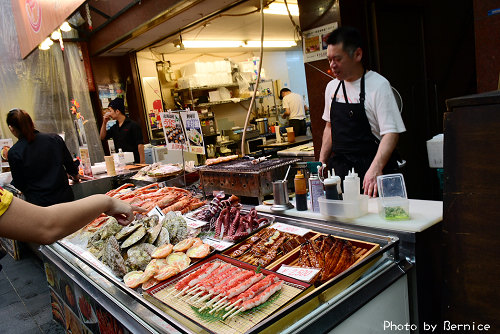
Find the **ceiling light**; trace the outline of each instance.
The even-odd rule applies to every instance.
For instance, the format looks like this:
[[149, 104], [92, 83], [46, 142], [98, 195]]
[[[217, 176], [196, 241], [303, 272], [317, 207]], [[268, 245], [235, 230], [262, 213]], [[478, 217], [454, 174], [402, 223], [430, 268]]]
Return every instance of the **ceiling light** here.
[[52, 44], [53, 46], [53, 40], [52, 42], [51, 38], [48, 37], [41, 43], [47, 45], [50, 47]]
[[65, 21], [60, 27], [61, 30], [65, 32], [67, 32], [71, 31], [72, 28], [71, 27], [67, 21]]
[[[274, 2], [270, 4], [269, 4], [268, 8], [265, 8], [264, 11], [265, 14], [287, 15], [288, 15], [288, 12], [285, 3], [280, 3]], [[292, 16], [299, 16], [298, 4], [288, 4], [288, 8]]]
[[183, 43], [186, 48], [231, 48], [244, 46], [242, 41], [214, 41], [200, 40], [190, 41], [184, 40]]
[[[196, 40], [194, 41], [184, 40], [183, 43], [186, 48], [237, 48], [241, 47], [256, 48], [260, 47], [260, 41], [238, 41], [234, 40], [230, 41], [220, 41]], [[291, 40], [285, 41], [264, 41], [264, 47], [278, 48], [281, 47], [292, 47], [297, 45], [295, 41]], [[178, 49], [180, 46], [174, 42], [174, 44]]]
[[54, 40], [59, 40], [61, 37], [61, 32], [59, 30], [55, 30], [51, 35], [51, 39]]
[[39, 49], [43, 50], [47, 50], [50, 49], [50, 46], [42, 42], [39, 46]]
[[[298, 44], [294, 41], [288, 40], [290, 41], [264, 41], [263, 44], [264, 47], [278, 48], [281, 47], [292, 47], [297, 45]], [[242, 46], [247, 47], [253, 47], [255, 48], [260, 47], [261, 42], [259, 41], [248, 41]]]

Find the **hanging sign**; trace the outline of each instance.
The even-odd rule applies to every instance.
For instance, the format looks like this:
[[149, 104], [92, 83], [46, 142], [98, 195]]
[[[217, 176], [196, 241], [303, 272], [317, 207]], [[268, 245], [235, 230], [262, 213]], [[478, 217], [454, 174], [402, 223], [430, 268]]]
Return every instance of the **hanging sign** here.
[[327, 59], [327, 40], [329, 35], [332, 31], [338, 27], [338, 23], [335, 22], [330, 24], [319, 27], [309, 30], [303, 32], [303, 48], [304, 56], [303, 54], [304, 63], [325, 59]]
[[181, 116], [184, 123], [184, 129], [185, 127], [189, 146], [189, 152], [204, 155], [205, 153], [204, 142], [203, 133], [202, 135], [201, 125], [197, 111], [191, 111], [189, 110], [185, 112], [181, 112]]

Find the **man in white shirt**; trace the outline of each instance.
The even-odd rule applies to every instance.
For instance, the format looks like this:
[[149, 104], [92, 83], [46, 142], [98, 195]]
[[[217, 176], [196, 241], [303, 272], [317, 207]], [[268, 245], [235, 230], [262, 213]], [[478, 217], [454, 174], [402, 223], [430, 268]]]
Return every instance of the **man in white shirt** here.
[[377, 176], [384, 174], [397, 172], [398, 168], [395, 150], [399, 137], [399, 133], [406, 131], [390, 84], [386, 79], [376, 72], [366, 70], [361, 62], [363, 53], [360, 32], [350, 27], [340, 27], [332, 32], [327, 41], [327, 55], [332, 72], [336, 78], [327, 85], [325, 92], [325, 106], [322, 118], [326, 121], [320, 155], [320, 161], [335, 169], [335, 173], [343, 179], [353, 167], [363, 181], [364, 194], [371, 196], [377, 196]]
[[303, 98], [299, 94], [293, 93], [287, 88], [283, 88], [280, 92], [280, 98], [283, 102], [283, 107], [285, 111], [282, 116], [285, 118], [289, 117], [289, 126], [294, 127], [294, 132], [296, 136], [306, 135], [306, 123], [305, 119], [306, 117], [305, 112], [308, 108], [304, 103]]

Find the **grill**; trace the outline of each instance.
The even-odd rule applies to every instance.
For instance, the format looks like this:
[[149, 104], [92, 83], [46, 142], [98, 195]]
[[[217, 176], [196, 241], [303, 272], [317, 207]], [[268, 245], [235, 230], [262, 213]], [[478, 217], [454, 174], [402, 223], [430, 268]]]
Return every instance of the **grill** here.
[[215, 165], [200, 167], [200, 174], [201, 184], [205, 194], [209, 194], [213, 191], [223, 191], [229, 194], [233, 194], [237, 196], [254, 197], [258, 199], [259, 203], [262, 203], [264, 196], [272, 194], [272, 182], [283, 179], [286, 173], [288, 166], [301, 160], [296, 158], [278, 158], [264, 161], [256, 165], [252, 164], [250, 160], [241, 159]]

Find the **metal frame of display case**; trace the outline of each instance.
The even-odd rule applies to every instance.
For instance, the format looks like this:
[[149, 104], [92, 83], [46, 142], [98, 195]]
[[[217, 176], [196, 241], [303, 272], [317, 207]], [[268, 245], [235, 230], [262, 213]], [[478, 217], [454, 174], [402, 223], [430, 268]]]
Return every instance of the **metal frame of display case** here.
[[[336, 326], [390, 285], [405, 274], [412, 267], [407, 261], [399, 259], [399, 238], [391, 236], [385, 236], [334, 226], [316, 226], [312, 221], [293, 219], [277, 216], [276, 221], [312, 228], [317, 231], [334, 235], [379, 243], [382, 248], [367, 257], [364, 261], [341, 274], [333, 281], [301, 297], [297, 300], [281, 309], [252, 329], [251, 332], [275, 332], [280, 331], [293, 332], [309, 330], [326, 331]], [[192, 332], [193, 326], [186, 326], [184, 322], [167, 315], [159, 308], [145, 299], [136, 291], [128, 288], [115, 276], [82, 258], [66, 243], [58, 243], [42, 247], [42, 252], [46, 259], [62, 270], [77, 284], [100, 303], [128, 329], [134, 332], [151, 332], [155, 333], [174, 332]], [[351, 285], [337, 292], [343, 281], [359, 271], [367, 271]], [[328, 315], [328, 322], [321, 316]]]

